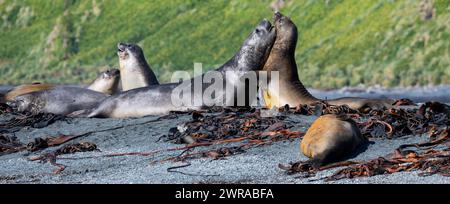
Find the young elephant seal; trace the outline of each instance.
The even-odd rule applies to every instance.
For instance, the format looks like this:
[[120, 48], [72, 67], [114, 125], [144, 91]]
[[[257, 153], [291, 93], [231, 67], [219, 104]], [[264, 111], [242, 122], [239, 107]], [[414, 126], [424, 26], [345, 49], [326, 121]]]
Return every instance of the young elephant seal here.
[[[277, 32], [277, 37], [266, 64], [263, 70], [268, 71], [270, 77], [270, 71], [279, 71], [279, 87], [278, 94], [275, 94], [276, 90], [271, 90], [269, 85], [269, 89], [262, 90], [264, 99], [268, 108], [281, 107], [287, 104], [292, 107], [295, 107], [301, 104], [310, 104], [321, 100], [311, 95], [301, 82], [299, 78], [297, 66], [295, 58], [295, 53], [298, 36], [298, 31], [296, 25], [287, 17], [278, 12], [274, 14], [275, 25]], [[353, 109], [363, 111], [368, 111], [368, 109], [379, 109], [384, 107], [389, 108], [394, 101], [389, 99], [383, 100], [379, 99], [349, 98], [343, 98], [331, 100], [327, 100], [326, 102], [332, 105], [347, 105]], [[271, 83], [270, 78], [268, 83]]]
[[147, 62], [144, 56], [142, 49], [137, 45], [133, 44], [119, 43], [118, 46], [119, 65], [121, 76], [122, 91], [125, 91], [138, 88], [145, 87], [152, 85], [157, 85], [159, 83], [154, 73]]
[[98, 76], [87, 88], [88, 89], [99, 92], [109, 95], [113, 95], [119, 93], [120, 71], [117, 69], [112, 69], [100, 73]]
[[41, 113], [51, 113], [61, 115], [66, 115], [76, 111], [94, 108], [98, 103], [107, 97], [105, 94], [91, 90], [83, 88], [75, 87], [66, 87], [62, 86], [60, 87], [55, 87], [45, 90], [38, 91], [26, 94], [21, 95], [16, 97], [11, 101], [7, 103], [7, 104], [15, 109], [20, 112], [30, 112], [34, 114]]
[[345, 116], [325, 115], [320, 117], [311, 125], [301, 142], [301, 150], [304, 155], [310, 158], [314, 167], [319, 167], [323, 165], [341, 160], [356, 153], [358, 149], [367, 144], [368, 140], [363, 136], [353, 120]]
[[[270, 22], [264, 19], [254, 30], [245, 41], [238, 52], [227, 62], [213, 72], [207, 72], [190, 80], [182, 81], [184, 82], [158, 85], [142, 88], [127, 91], [117, 95], [109, 97], [102, 102], [97, 108], [88, 113], [88, 117], [109, 117], [116, 118], [139, 117], [150, 115], [168, 114], [171, 111], [184, 111], [190, 109], [199, 109], [205, 106], [211, 106], [202, 102], [200, 105], [195, 104], [202, 99], [203, 95], [213, 83], [207, 83], [202, 79], [212, 73], [217, 74], [224, 80], [218, 83], [223, 82], [235, 90], [241, 91], [246, 89], [245, 83], [239, 83], [246, 75], [262, 69], [274, 42], [276, 34]], [[181, 99], [182, 105], [176, 105], [172, 99], [173, 94], [181, 87], [188, 89], [187, 93], [191, 93], [193, 97], [189, 97]], [[223, 89], [214, 91], [215, 100], [221, 101], [234, 102], [236, 97]], [[194, 91], [195, 81], [200, 81], [202, 88]]]

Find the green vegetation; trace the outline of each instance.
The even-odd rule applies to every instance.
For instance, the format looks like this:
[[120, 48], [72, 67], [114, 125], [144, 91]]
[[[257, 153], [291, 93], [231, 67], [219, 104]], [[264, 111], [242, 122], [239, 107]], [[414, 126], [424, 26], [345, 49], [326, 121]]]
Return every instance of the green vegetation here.
[[[211, 69], [223, 63], [234, 54], [248, 34], [261, 19], [272, 17], [270, 6], [275, 0], [209, 0], [166, 0], [162, 1], [134, 0], [0, 0], [0, 84], [14, 84], [38, 81], [54, 83], [86, 83], [92, 80], [100, 70], [110, 67], [117, 67], [116, 46], [118, 42], [134, 42], [141, 45], [150, 64], [162, 81], [169, 81], [172, 72], [176, 70], [193, 70], [193, 62], [202, 62], [205, 68]], [[369, 85], [400, 86], [450, 83], [450, 0], [440, 0], [286, 0], [281, 10], [285, 14], [290, 16], [298, 26], [300, 33], [296, 56], [301, 79], [307, 86], [330, 88], [362, 84]]]

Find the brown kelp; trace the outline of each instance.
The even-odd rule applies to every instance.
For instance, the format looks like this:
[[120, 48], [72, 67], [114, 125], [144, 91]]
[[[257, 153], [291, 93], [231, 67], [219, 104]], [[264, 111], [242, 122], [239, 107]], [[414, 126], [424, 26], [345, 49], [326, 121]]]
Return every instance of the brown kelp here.
[[[429, 136], [429, 141], [422, 143], [400, 145], [392, 154], [365, 162], [357, 162], [347, 161], [339, 162], [318, 168], [312, 168], [308, 161], [293, 162], [288, 165], [279, 164], [279, 168], [284, 170], [289, 174], [303, 173], [306, 176], [313, 176], [316, 172], [336, 167], [349, 166], [341, 170], [326, 178], [327, 181], [349, 178], [379, 175], [382, 174], [390, 174], [403, 171], [408, 171], [419, 170], [423, 172], [418, 175], [424, 176], [438, 174], [445, 176], [450, 176], [450, 150], [442, 146], [449, 146], [449, 142], [450, 108], [448, 105], [436, 102], [426, 102], [418, 108], [403, 109], [398, 107], [384, 110], [374, 110], [367, 114], [358, 113], [360, 116], [360, 121], [358, 125], [365, 136], [373, 140], [380, 139], [390, 139], [400, 137], [419, 135], [427, 133]], [[399, 104], [411, 105], [410, 101], [404, 100], [395, 102]], [[414, 151], [407, 148], [415, 148], [418, 149]]]
[[[290, 125], [283, 122], [284, 116], [268, 117], [261, 117], [261, 110], [257, 109], [234, 109], [224, 108], [218, 113], [210, 115], [204, 115], [199, 112], [192, 112], [192, 120], [181, 125], [170, 129], [168, 134], [161, 138], [165, 141], [170, 141], [177, 144], [186, 143], [184, 150], [180, 155], [163, 159], [163, 161], [171, 160], [172, 161], [182, 161], [193, 158], [206, 157], [216, 159], [245, 152], [248, 149], [264, 145], [268, 145], [278, 141], [287, 141], [299, 138], [304, 134], [297, 131], [289, 131]], [[193, 152], [193, 148], [206, 146], [210, 147], [208, 150]], [[235, 144], [233, 145], [224, 147], [225, 144]]]

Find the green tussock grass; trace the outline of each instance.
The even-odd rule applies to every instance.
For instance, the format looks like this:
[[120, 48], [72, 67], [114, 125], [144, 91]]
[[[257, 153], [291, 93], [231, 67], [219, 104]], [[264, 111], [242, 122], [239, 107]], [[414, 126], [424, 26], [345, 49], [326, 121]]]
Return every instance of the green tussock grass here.
[[[273, 0], [246, 1], [238, 0], [169, 0], [165, 1], [131, 0], [0, 0], [0, 84], [17, 84], [38, 81], [53, 83], [66, 83], [75, 84], [86, 83], [94, 79], [98, 72], [109, 67], [117, 67], [116, 44], [120, 42], [133, 42], [141, 45], [150, 64], [162, 81], [169, 81], [172, 72], [179, 70], [193, 70], [193, 63], [202, 62], [205, 70], [214, 68], [228, 60], [259, 21], [264, 18], [272, 19], [271, 4]], [[301, 79], [308, 86], [319, 88], [333, 88], [363, 84], [368, 85], [401, 86], [437, 84], [450, 84], [450, 0], [434, 0], [430, 9], [434, 14], [430, 20], [424, 20], [421, 10], [422, 0], [295, 0], [287, 0], [281, 10], [284, 14], [289, 15], [298, 26], [300, 34], [296, 54]]]

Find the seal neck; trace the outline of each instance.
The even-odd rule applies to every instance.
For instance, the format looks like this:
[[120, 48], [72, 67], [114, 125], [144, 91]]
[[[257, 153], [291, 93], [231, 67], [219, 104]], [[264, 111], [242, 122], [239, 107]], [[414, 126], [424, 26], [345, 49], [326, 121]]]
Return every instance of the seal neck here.
[[295, 92], [295, 96], [300, 103], [307, 103], [314, 102], [320, 100], [315, 97], [308, 91], [300, 80], [297, 66], [295, 58], [295, 46], [281, 46], [280, 44], [276, 44], [272, 50], [266, 65], [267, 67], [263, 70], [269, 72], [274, 71], [278, 71], [280, 79], [280, 85], [290, 89]]

